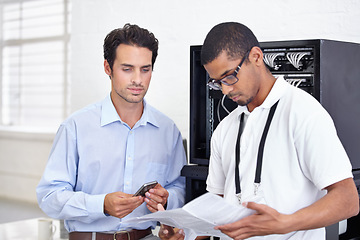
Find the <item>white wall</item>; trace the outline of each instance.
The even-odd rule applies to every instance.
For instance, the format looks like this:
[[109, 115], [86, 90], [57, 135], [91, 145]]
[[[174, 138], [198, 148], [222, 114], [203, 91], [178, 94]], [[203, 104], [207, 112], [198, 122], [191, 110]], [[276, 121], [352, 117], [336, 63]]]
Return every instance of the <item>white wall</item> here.
[[320, 38], [356, 42], [360, 44], [360, 1], [354, 0], [305, 0], [299, 1], [277, 0], [228, 0], [224, 1], [212, 0], [152, 0], [121, 1], [117, 0], [78, 0], [73, 2], [72, 60], [72, 110], [77, 109], [98, 99], [102, 99], [109, 90], [110, 83], [103, 70], [102, 46], [105, 35], [114, 28], [121, 27], [128, 22], [137, 24], [152, 31], [159, 40], [159, 53], [147, 98], [150, 103], [171, 117], [176, 123], [184, 136], [188, 138], [189, 110], [189, 45], [202, 44], [207, 32], [216, 24], [226, 21], [237, 21], [243, 23], [251, 28], [260, 41], [307, 39], [315, 39]]
[[0, 197], [11, 199], [15, 199], [30, 202], [36, 202], [35, 188], [39, 181], [45, 167], [46, 161], [50, 151], [54, 134], [50, 133], [39, 133], [35, 134], [30, 132], [22, 131], [7, 131], [1, 128], [0, 133]]
[[[118, 0], [76, 0], [72, 2], [71, 73], [71, 112], [91, 103], [103, 99], [110, 89], [110, 81], [103, 71], [103, 59], [102, 46], [105, 35], [113, 29], [121, 27], [126, 23], [134, 23], [153, 32], [160, 42], [158, 59], [155, 64], [155, 69], [149, 91], [146, 98], [150, 104], [156, 107], [169, 116], [175, 121], [184, 137], [188, 138], [189, 108], [189, 46], [201, 44], [209, 30], [218, 23], [226, 21], [237, 21], [243, 23], [252, 29], [259, 41], [289, 40], [306, 39], [330, 39], [360, 43], [360, 0], [304, 0], [300, 1], [278, 0], [157, 0], [134, 0], [130, 1]], [[30, 136], [25, 140], [19, 136], [10, 138], [8, 133], [4, 138], [0, 138], [0, 182], [4, 179], [3, 169], [14, 169], [5, 173], [8, 175], [0, 185], [0, 196], [12, 197], [35, 202], [34, 183], [38, 180], [45, 165], [51, 144], [51, 137], [45, 141], [33, 141]], [[27, 168], [29, 162], [33, 164], [30, 169], [34, 174], [29, 178], [24, 178], [25, 172], [13, 168], [14, 163], [17, 168]], [[22, 151], [16, 154], [12, 151]], [[27, 186], [19, 189], [18, 186]]]

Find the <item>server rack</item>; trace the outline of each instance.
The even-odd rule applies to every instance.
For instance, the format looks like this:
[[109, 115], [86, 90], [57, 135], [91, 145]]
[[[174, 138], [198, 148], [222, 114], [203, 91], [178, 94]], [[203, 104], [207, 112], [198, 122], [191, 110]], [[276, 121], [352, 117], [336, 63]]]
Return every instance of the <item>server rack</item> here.
[[[290, 83], [304, 90], [315, 97], [329, 113], [333, 119], [339, 135], [352, 163], [355, 181], [359, 190], [360, 180], [360, 94], [360, 70], [359, 66], [360, 60], [360, 44], [321, 39], [313, 40], [278, 41], [268, 42], [260, 42], [264, 55], [264, 61], [274, 76], [282, 75]], [[187, 179], [187, 187], [186, 200], [189, 201], [205, 192], [205, 183], [210, 154], [210, 142], [211, 136], [218, 123], [231, 111], [236, 108], [236, 104], [222, 95], [220, 91], [209, 89], [206, 85], [208, 75], [200, 62], [201, 45], [190, 46], [190, 123], [189, 160], [192, 165], [185, 166], [181, 172]], [[350, 233], [349, 237], [360, 233], [356, 232]], [[359, 225], [358, 216], [353, 220]], [[348, 233], [352, 231], [348, 229]]]

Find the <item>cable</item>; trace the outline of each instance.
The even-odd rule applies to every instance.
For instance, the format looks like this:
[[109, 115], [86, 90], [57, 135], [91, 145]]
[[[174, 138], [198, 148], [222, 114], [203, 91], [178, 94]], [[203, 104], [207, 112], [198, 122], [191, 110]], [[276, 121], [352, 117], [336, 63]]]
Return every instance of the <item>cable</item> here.
[[220, 102], [218, 103], [217, 108], [217, 115], [219, 123], [221, 121], [220, 114], [220, 104], [221, 106], [224, 110], [225, 110], [228, 115], [230, 112], [226, 107], [224, 103], [224, 101], [226, 97], [226, 95], [223, 95], [222, 99], [218, 101]]
[[221, 104], [223, 108], [227, 113], [228, 114], [230, 114], [230, 112], [226, 107], [224, 104], [224, 101], [226, 97], [226, 95], [223, 95], [221, 102]]
[[299, 86], [303, 80], [304, 79], [298, 79], [298, 81], [296, 85], [295, 86], [295, 87], [299, 87]]
[[302, 66], [301, 62], [300, 62], [302, 58], [306, 55], [310, 55], [310, 53], [308, 52], [290, 52], [286, 54], [286, 56], [289, 61], [296, 69], [300, 69], [300, 66]]
[[290, 78], [286, 79], [287, 82], [292, 85], [296, 87], [299, 87], [301, 83], [305, 80], [306, 82], [306, 79], [300, 78], [293, 78], [289, 79]]
[[220, 104], [221, 100], [219, 100], [219, 103], [217, 105], [217, 112], [218, 122], [222, 121], [221, 120], [220, 115]]
[[280, 56], [284, 56], [286, 54], [279, 52], [281, 53], [264, 53], [263, 58], [265, 63], [272, 68], [276, 70], [278, 70], [279, 67], [278, 66], [274, 64], [274, 62], [276, 58], [276, 57]]

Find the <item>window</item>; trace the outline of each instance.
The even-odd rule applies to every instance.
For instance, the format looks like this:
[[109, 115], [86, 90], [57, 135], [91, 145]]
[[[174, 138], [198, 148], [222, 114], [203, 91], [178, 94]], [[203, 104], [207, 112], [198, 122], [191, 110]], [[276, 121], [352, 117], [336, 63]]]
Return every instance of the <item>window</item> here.
[[56, 126], [68, 115], [69, 103], [69, 95], [68, 91], [69, 85], [69, 34], [70, 11], [69, 0], [4, 0], [0, 6], [0, 21], [1, 25], [0, 50], [0, 90], [1, 94], [0, 101], [0, 125], [7, 126], [16, 126], [30, 128], [52, 128]]

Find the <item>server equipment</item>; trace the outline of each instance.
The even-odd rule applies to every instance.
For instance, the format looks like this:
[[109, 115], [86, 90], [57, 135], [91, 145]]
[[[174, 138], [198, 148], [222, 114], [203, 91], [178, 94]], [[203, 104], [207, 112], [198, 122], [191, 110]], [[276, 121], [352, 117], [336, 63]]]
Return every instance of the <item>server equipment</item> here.
[[[352, 163], [355, 181], [359, 190], [360, 166], [360, 57], [360, 44], [321, 39], [305, 40], [261, 42], [260, 46], [264, 54], [264, 61], [274, 76], [283, 76], [291, 84], [304, 90], [316, 98], [329, 113], [333, 119], [340, 139]], [[235, 103], [222, 94], [221, 91], [211, 89], [206, 85], [208, 77], [206, 72], [200, 62], [201, 45], [190, 46], [190, 123], [189, 160], [192, 165], [185, 166], [181, 172], [187, 179], [187, 202], [205, 192], [205, 183], [210, 154], [210, 142], [212, 133], [221, 120], [230, 112], [237, 107]]]

